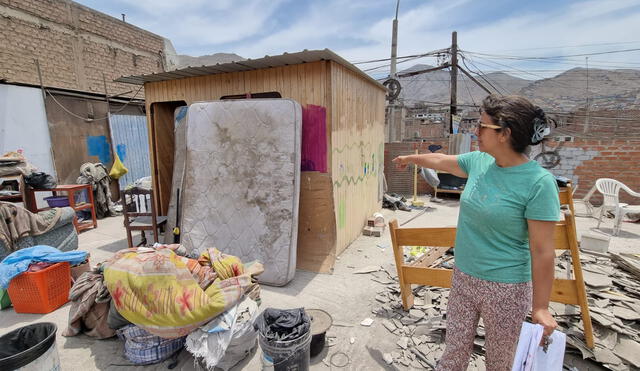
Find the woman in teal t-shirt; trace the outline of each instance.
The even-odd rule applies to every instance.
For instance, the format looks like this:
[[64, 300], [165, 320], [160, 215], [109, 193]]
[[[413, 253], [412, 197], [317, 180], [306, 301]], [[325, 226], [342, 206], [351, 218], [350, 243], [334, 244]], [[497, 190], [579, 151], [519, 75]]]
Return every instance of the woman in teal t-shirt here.
[[545, 326], [544, 335], [549, 336], [558, 325], [547, 309], [554, 277], [554, 226], [560, 215], [557, 185], [553, 176], [524, 154], [529, 146], [539, 144], [549, 132], [547, 119], [543, 111], [523, 97], [490, 95], [483, 100], [477, 128], [479, 151], [454, 156], [435, 153], [397, 157], [392, 161], [401, 169], [411, 163], [424, 167], [448, 172], [468, 179], [460, 200], [460, 209], [455, 246], [455, 265], [451, 291], [447, 309], [446, 349], [438, 363], [437, 370], [466, 370], [472, 349], [479, 318], [483, 319], [485, 330], [486, 367], [490, 370], [510, 370], [522, 323], [530, 309], [533, 322]]

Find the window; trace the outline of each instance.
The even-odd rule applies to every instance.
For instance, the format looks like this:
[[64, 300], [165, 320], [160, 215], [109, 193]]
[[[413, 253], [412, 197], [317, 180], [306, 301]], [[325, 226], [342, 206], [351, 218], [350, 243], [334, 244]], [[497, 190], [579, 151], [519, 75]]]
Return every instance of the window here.
[[228, 100], [249, 99], [272, 98], [282, 98], [281, 94], [278, 92], [264, 92], [260, 93], [250, 93], [235, 95], [231, 95], [223, 96], [219, 99], [221, 100]]

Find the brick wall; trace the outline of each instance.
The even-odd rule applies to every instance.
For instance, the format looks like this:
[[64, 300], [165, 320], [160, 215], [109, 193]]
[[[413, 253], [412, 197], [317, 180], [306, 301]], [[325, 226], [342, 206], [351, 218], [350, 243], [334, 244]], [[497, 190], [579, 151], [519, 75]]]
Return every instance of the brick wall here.
[[[106, 79], [108, 93], [112, 95], [138, 89], [128, 84], [115, 83], [111, 80], [124, 75], [143, 74], [163, 71], [162, 52], [164, 48], [164, 41], [162, 37], [149, 32], [68, 0], [0, 0], [0, 39], [2, 43], [0, 55], [0, 79], [11, 82], [40, 85], [35, 60], [39, 62], [45, 86], [99, 93], [104, 93], [103, 73]], [[143, 99], [143, 91], [137, 96]]]
[[403, 139], [408, 139], [415, 138], [417, 133], [419, 138], [428, 138], [441, 137], [447, 132], [447, 127], [442, 123], [433, 123], [426, 120], [422, 121], [422, 120], [415, 119], [413, 120], [405, 120], [405, 130], [404, 134]]
[[[553, 174], [570, 178], [578, 187], [575, 198], [582, 198], [595, 183], [598, 178], [612, 178], [624, 183], [636, 192], [640, 190], [640, 139], [599, 139], [575, 138], [573, 142], [546, 141], [545, 149], [558, 154], [558, 164], [549, 169]], [[629, 196], [626, 192], [620, 192], [620, 201], [632, 204], [640, 204], [640, 199]], [[601, 196], [596, 192], [595, 197], [590, 201], [595, 204], [601, 203]], [[539, 153], [541, 148], [536, 148], [532, 153], [532, 159]]]
[[558, 116], [562, 125], [555, 132], [556, 135], [563, 134], [586, 138], [599, 139], [604, 137], [611, 138], [640, 138], [640, 110], [624, 109], [596, 110], [590, 110], [588, 113], [584, 108], [567, 115]]
[[[572, 179], [573, 183], [578, 187], [575, 198], [582, 198], [595, 183], [598, 178], [613, 178], [624, 183], [636, 192], [640, 192], [640, 139], [600, 139], [574, 138], [572, 142], [549, 140], [545, 142], [545, 156], [538, 156], [541, 152], [541, 146], [533, 147], [530, 156], [542, 163], [546, 158], [550, 170], [554, 175], [563, 176]], [[435, 139], [422, 142], [385, 143], [385, 174], [389, 191], [408, 195], [413, 193], [413, 169], [410, 167], [403, 171], [398, 171], [390, 161], [398, 155], [411, 154], [417, 149], [422, 153], [429, 153], [427, 147], [432, 144], [438, 144], [444, 147], [438, 152], [447, 153], [448, 143], [447, 139]], [[432, 193], [432, 188], [418, 175], [418, 194]], [[621, 191], [620, 196], [621, 202], [636, 205], [640, 204], [640, 199], [631, 196]], [[593, 204], [600, 204], [603, 199], [597, 192], [591, 200]], [[472, 142], [472, 149], [477, 147]]]
[[[398, 170], [390, 160], [400, 155], [414, 154], [416, 149], [421, 153], [430, 153], [428, 146], [433, 144], [442, 146], [443, 148], [437, 152], [446, 154], [448, 150], [448, 139], [442, 138], [431, 140], [427, 140], [424, 142], [407, 142], [385, 143], [384, 156], [384, 166], [388, 192], [393, 192], [408, 195], [413, 195], [413, 176], [414, 172], [413, 167], [409, 166], [404, 170]], [[418, 174], [418, 194], [433, 193], [432, 187]]]

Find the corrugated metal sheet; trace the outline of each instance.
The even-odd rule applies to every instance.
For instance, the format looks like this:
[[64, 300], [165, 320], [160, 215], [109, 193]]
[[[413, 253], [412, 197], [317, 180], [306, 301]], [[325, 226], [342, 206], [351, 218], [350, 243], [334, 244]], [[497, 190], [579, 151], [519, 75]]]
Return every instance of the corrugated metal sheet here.
[[110, 122], [113, 139], [113, 147], [116, 152], [125, 166], [130, 171], [118, 180], [121, 189], [132, 183], [139, 178], [151, 176], [149, 150], [148, 132], [146, 122], [146, 117], [141, 115], [110, 115]]
[[114, 81], [119, 82], [141, 85], [147, 82], [153, 82], [171, 80], [192, 77], [242, 71], [246, 71], [306, 63], [315, 62], [323, 60], [330, 60], [340, 64], [357, 73], [382, 89], [387, 90], [384, 86], [354, 65], [344, 59], [329, 49], [319, 50], [305, 50], [295, 53], [287, 53], [277, 56], [268, 56], [258, 59], [252, 59], [209, 66], [193, 67], [189, 67], [177, 70], [159, 73], [144, 75], [121, 77]]

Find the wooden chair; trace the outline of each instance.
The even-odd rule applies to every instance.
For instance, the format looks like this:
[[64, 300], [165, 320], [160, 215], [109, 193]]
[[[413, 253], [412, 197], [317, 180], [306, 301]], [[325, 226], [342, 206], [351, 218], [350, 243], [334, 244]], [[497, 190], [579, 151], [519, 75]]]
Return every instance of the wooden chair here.
[[154, 242], [158, 242], [159, 228], [163, 228], [167, 220], [167, 216], [160, 216], [156, 215], [153, 190], [149, 190], [133, 187], [122, 192], [124, 223], [127, 234], [128, 246], [133, 247], [132, 231], [141, 231], [142, 242], [138, 246], [146, 245], [147, 241], [144, 231], [149, 230], [153, 231], [154, 238]]
[[[405, 310], [409, 310], [413, 305], [414, 298], [411, 288], [411, 284], [450, 288], [453, 271], [449, 269], [428, 267], [436, 260], [443, 255], [448, 249], [453, 247], [455, 242], [456, 228], [399, 228], [397, 220], [393, 219], [389, 224], [394, 255], [400, 286], [402, 302]], [[556, 224], [554, 241], [556, 250], [570, 250], [574, 279], [568, 279], [555, 278], [550, 301], [580, 306], [582, 319], [584, 324], [585, 336], [587, 347], [594, 348], [593, 330], [587, 300], [586, 292], [579, 255], [574, 218], [570, 212], [564, 212], [564, 220]], [[415, 262], [408, 264], [404, 262], [403, 246], [426, 246], [433, 248]]]

